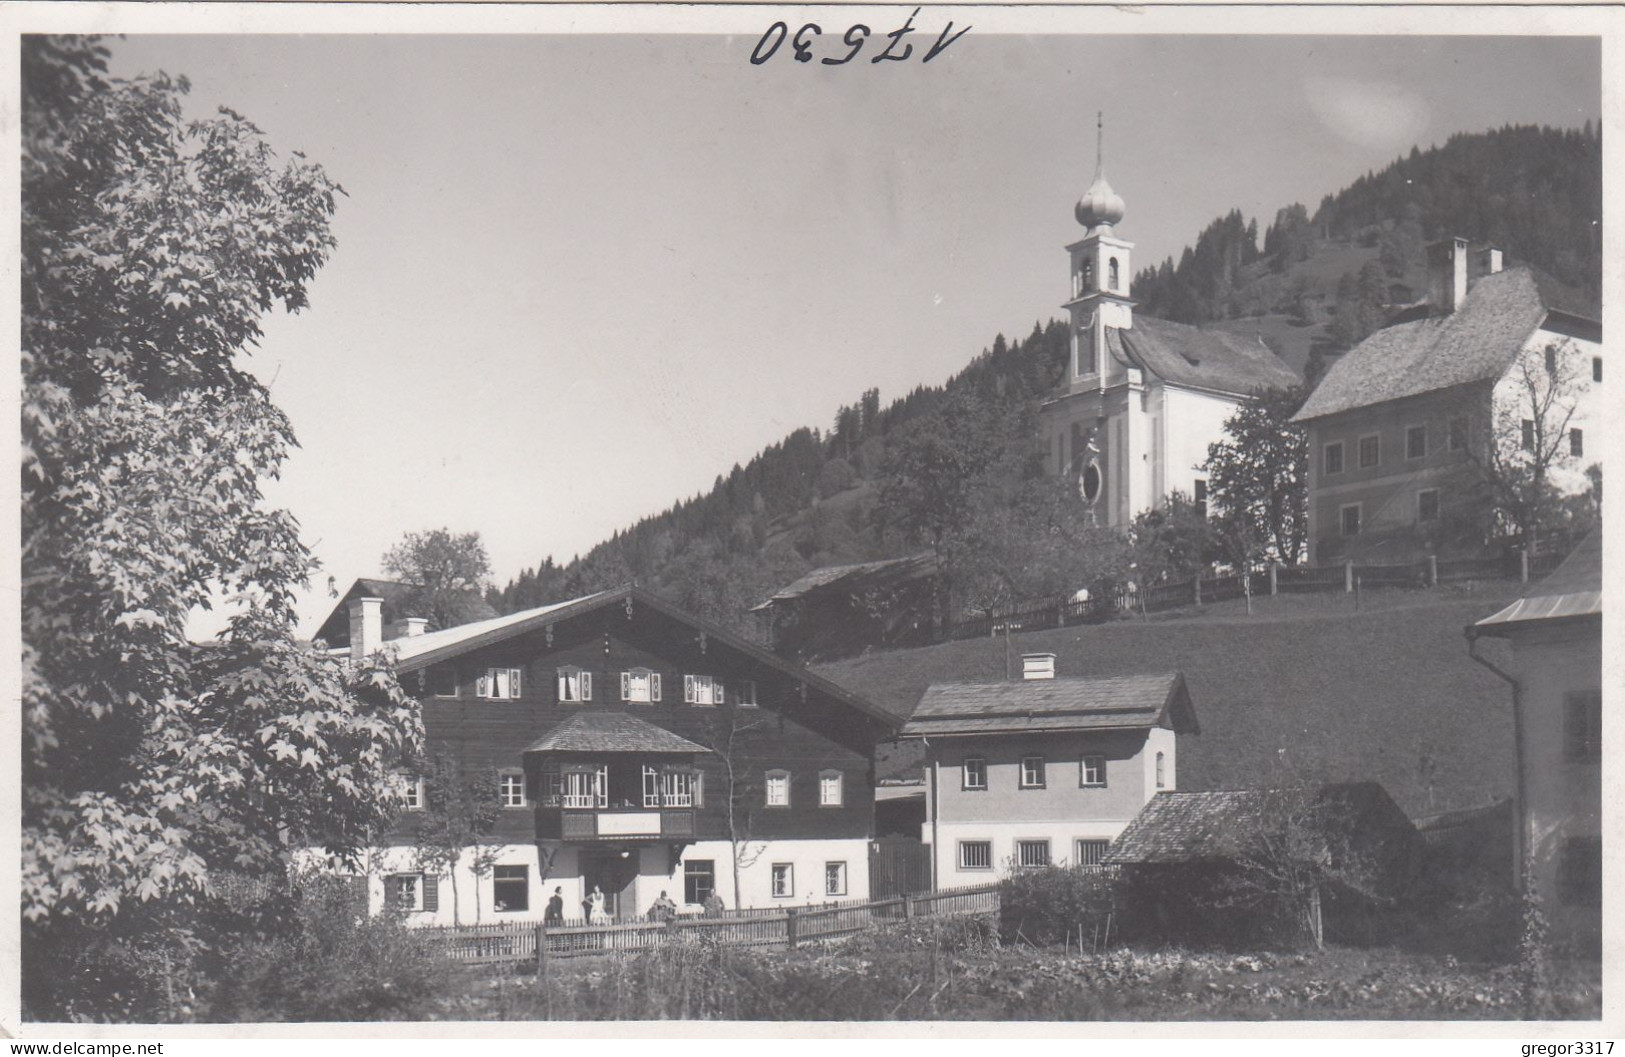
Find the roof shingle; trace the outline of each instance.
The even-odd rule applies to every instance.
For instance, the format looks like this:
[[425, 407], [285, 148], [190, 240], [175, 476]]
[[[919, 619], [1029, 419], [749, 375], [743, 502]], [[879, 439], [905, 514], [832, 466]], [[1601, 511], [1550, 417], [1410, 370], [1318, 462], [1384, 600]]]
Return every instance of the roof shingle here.
[[[1203, 792], [1162, 792], [1152, 798], [1113, 842], [1103, 861], [1111, 865], [1215, 862], [1232, 860], [1248, 852], [1263, 836], [1286, 825], [1287, 814], [1298, 811], [1293, 790], [1251, 789]], [[1328, 784], [1308, 792], [1328, 837], [1335, 830], [1347, 838], [1373, 847], [1396, 835], [1403, 840], [1414, 840], [1415, 828], [1378, 783], [1370, 782]]]
[[709, 752], [707, 748], [632, 715], [613, 712], [588, 712], [572, 716], [526, 748], [524, 752], [587, 753], [614, 752], [631, 752], [669, 754], [693, 754]]
[[1553, 280], [1525, 265], [1479, 278], [1457, 310], [1449, 314], [1397, 324], [1378, 331], [1336, 360], [1292, 421], [1302, 422], [1383, 402], [1502, 377], [1532, 334], [1554, 310], [1574, 315], [1574, 300]]
[[1172, 673], [1104, 678], [1063, 678], [1014, 682], [935, 684], [928, 688], [900, 733], [903, 737], [954, 734], [1042, 732], [1108, 729], [1143, 729], [1166, 724], [1181, 732], [1198, 729], [1182, 675]]
[[1285, 388], [1300, 383], [1298, 375], [1259, 339], [1250, 339], [1223, 331], [1203, 329], [1150, 316], [1137, 315], [1131, 329], [1107, 328], [1107, 346], [1112, 355], [1128, 366], [1140, 367], [1169, 382], [1244, 396], [1262, 388]]

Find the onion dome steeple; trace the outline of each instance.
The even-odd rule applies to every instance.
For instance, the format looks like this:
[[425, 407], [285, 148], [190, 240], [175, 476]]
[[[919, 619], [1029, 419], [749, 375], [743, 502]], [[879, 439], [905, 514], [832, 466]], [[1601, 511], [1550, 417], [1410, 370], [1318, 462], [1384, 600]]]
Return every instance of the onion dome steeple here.
[[1092, 184], [1075, 205], [1075, 216], [1078, 222], [1092, 233], [1099, 232], [1110, 232], [1113, 225], [1121, 220], [1125, 214], [1125, 205], [1123, 199], [1113, 191], [1106, 179], [1103, 162], [1103, 115], [1097, 112], [1097, 165]]

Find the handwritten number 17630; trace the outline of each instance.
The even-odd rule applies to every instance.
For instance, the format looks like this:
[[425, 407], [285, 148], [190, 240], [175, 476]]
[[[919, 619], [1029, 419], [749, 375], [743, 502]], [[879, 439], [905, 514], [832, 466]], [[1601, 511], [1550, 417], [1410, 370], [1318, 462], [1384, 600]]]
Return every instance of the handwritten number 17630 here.
[[[751, 55], [750, 63], [760, 65], [770, 60], [789, 36], [795, 61], [805, 63], [813, 59], [813, 41], [824, 33], [817, 23], [806, 23], [792, 37], [785, 22], [780, 21], [772, 24], [761, 37]], [[872, 64], [887, 61], [907, 61], [914, 51], [913, 43], [903, 43], [903, 38], [914, 31], [913, 20], [921, 9], [915, 8], [903, 26], [885, 35], [890, 40], [883, 51], [869, 60]], [[858, 57], [871, 33], [870, 27], [854, 23], [841, 38], [849, 50], [841, 57], [821, 57], [823, 65], [843, 65]], [[969, 25], [953, 34], [954, 23], [949, 21], [937, 39], [924, 53], [920, 61], [927, 64], [971, 29]]]

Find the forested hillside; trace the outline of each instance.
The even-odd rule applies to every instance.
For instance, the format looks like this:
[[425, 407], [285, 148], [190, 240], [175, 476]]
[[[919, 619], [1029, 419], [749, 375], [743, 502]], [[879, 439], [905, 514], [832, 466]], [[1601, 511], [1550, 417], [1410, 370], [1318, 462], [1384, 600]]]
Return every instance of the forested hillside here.
[[1066, 358], [1067, 336], [1065, 323], [1036, 324], [1026, 339], [1008, 343], [1002, 335], [942, 387], [921, 387], [883, 407], [878, 390], [865, 390], [854, 404], [839, 409], [828, 431], [803, 427], [717, 479], [710, 492], [684, 501], [619, 533], [583, 556], [561, 565], [549, 558], [518, 576], [489, 599], [503, 613], [635, 580], [698, 615], [753, 636], [758, 630], [746, 610], [812, 568], [916, 552], [919, 544], [899, 534], [881, 532], [877, 513], [889, 442], [907, 427], [941, 415], [946, 400], [970, 398], [1000, 406], [1032, 405], [1058, 383]]
[[[1601, 135], [1588, 124], [1579, 131], [1521, 126], [1451, 137], [1443, 146], [1411, 154], [1323, 199], [1313, 216], [1301, 203], [1283, 207], [1263, 230], [1236, 210], [1213, 221], [1183, 253], [1137, 275], [1133, 291], [1142, 313], [1261, 337], [1313, 383], [1332, 357], [1380, 327], [1395, 309], [1426, 296], [1424, 244], [1452, 234], [1494, 243], [1507, 251], [1508, 263], [1533, 263], [1592, 299], [1599, 295], [1601, 265]], [[921, 387], [885, 406], [873, 388], [836, 413], [828, 429], [801, 428], [715, 480], [713, 488], [626, 529], [564, 565], [547, 558], [492, 594], [491, 602], [504, 613], [634, 580], [708, 619], [751, 635], [757, 631], [748, 609], [811, 568], [916, 553], [920, 539], [882, 530], [879, 493], [888, 458], [906, 427], [918, 432], [969, 396], [1006, 409], [1033, 404], [1060, 380], [1068, 345], [1064, 322], [1035, 323], [1027, 338], [1009, 343], [1002, 335], [942, 387]]]

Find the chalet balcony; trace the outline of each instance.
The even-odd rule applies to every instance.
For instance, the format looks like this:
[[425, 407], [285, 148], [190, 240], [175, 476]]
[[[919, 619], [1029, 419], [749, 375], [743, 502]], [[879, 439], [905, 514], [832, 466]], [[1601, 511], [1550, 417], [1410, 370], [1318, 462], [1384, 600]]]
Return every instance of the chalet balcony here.
[[539, 806], [536, 812], [537, 839], [571, 841], [623, 841], [689, 839], [695, 837], [695, 815], [692, 807], [581, 807]]

